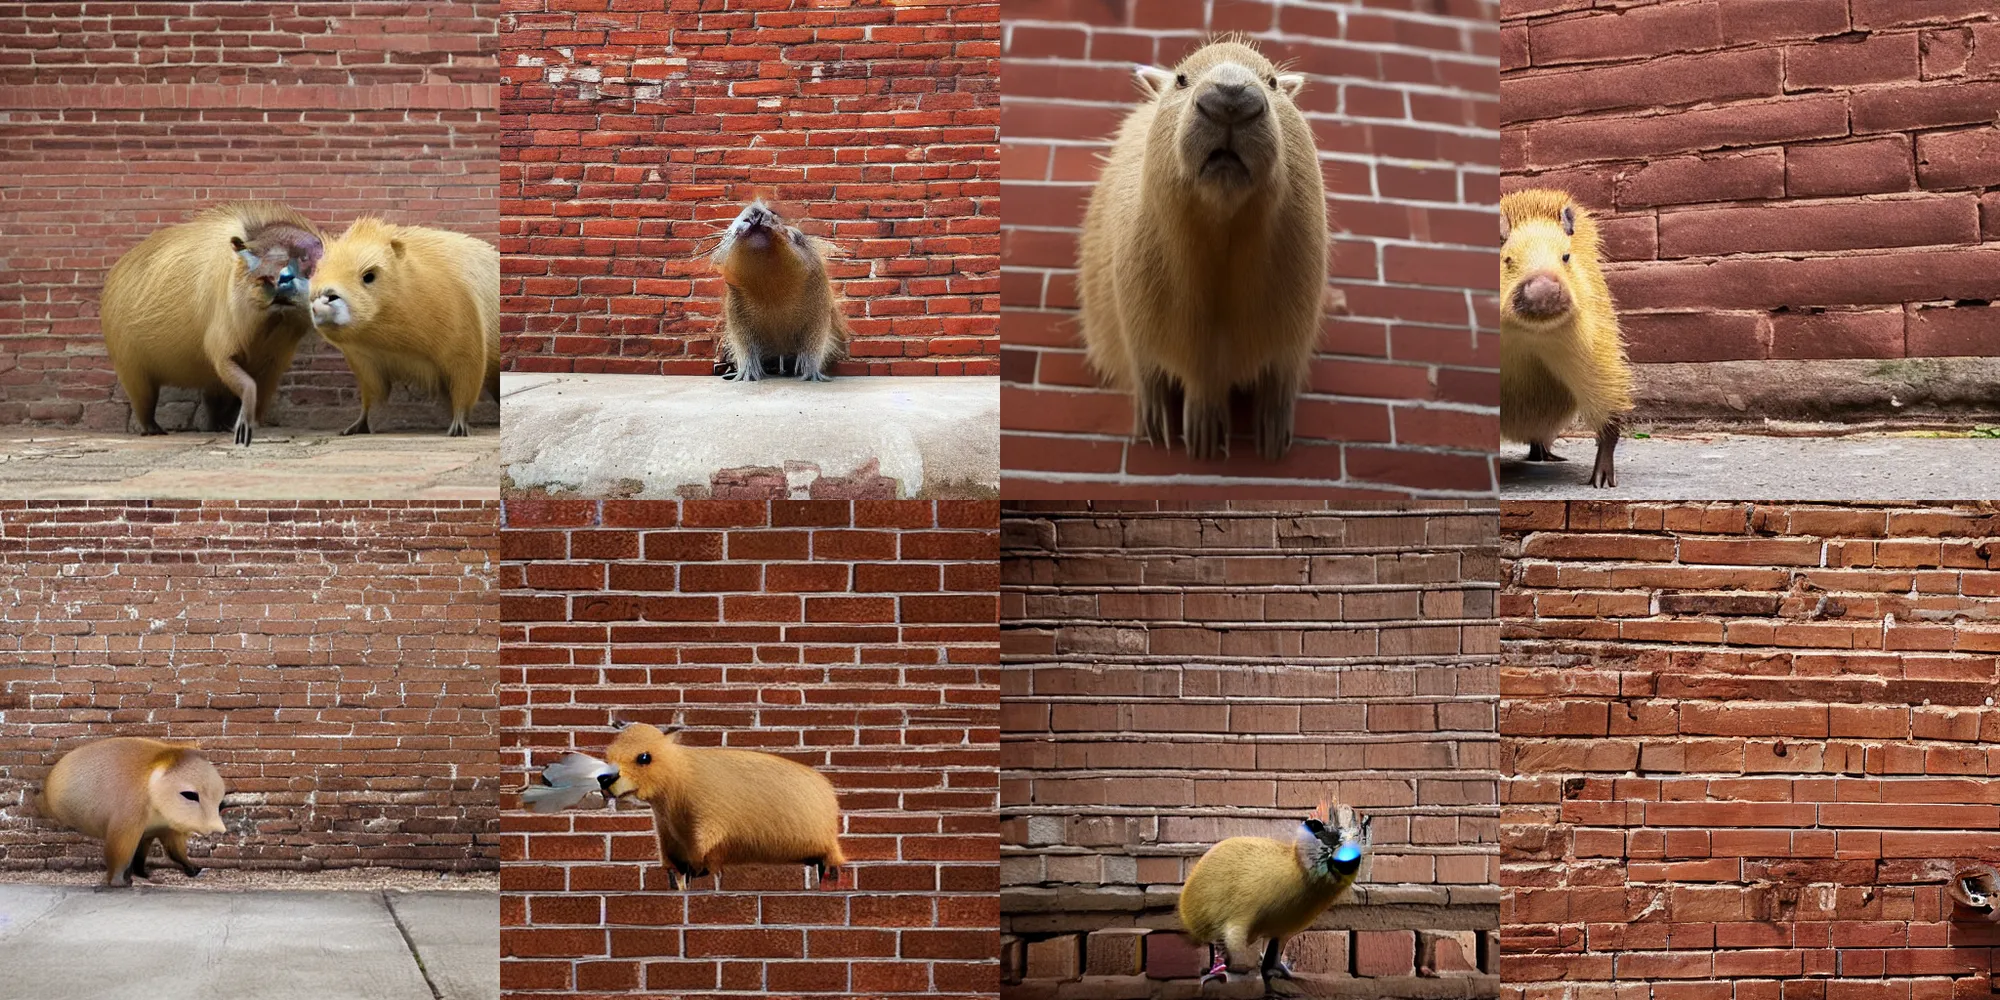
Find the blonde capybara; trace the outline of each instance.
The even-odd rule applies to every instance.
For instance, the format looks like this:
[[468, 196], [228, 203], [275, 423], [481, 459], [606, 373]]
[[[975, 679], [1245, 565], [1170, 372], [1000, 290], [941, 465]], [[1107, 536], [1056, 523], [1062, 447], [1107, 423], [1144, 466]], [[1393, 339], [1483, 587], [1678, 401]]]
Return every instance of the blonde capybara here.
[[311, 317], [320, 335], [342, 352], [357, 380], [362, 404], [361, 416], [342, 434], [371, 433], [370, 413], [397, 382], [445, 397], [452, 413], [447, 436], [467, 436], [467, 420], [482, 391], [499, 399], [499, 252], [493, 245], [470, 236], [432, 228], [393, 225], [374, 217], [360, 218], [329, 245], [311, 284]]
[[1226, 39], [1203, 46], [1171, 69], [1139, 66], [1136, 78], [1145, 99], [1124, 120], [1089, 202], [1080, 243], [1081, 332], [1090, 366], [1114, 387], [1133, 394], [1136, 437], [1168, 448], [1177, 422], [1189, 457], [1212, 460], [1228, 452], [1231, 391], [1245, 388], [1252, 398], [1256, 450], [1266, 460], [1282, 458], [1292, 441], [1295, 403], [1321, 332], [1327, 285], [1328, 226], [1323, 182], [1311, 130], [1293, 101], [1305, 77], [1281, 72], [1246, 41]]
[[1596, 432], [1597, 452], [1589, 483], [1599, 488], [1616, 486], [1614, 455], [1625, 413], [1632, 408], [1633, 375], [1627, 360], [1612, 298], [1601, 268], [1598, 230], [1594, 217], [1563, 191], [1530, 188], [1503, 196], [1500, 207], [1503, 244], [1501, 279], [1501, 437], [1529, 444], [1528, 462], [1563, 462], [1551, 449], [1557, 436], [1575, 420]]
[[268, 420], [281, 377], [289, 368], [298, 344], [313, 329], [305, 292], [323, 252], [323, 235], [302, 215], [279, 203], [248, 201], [217, 205], [194, 215], [189, 221], [156, 231], [116, 262], [107, 275], [99, 307], [107, 352], [142, 435], [164, 434], [155, 417], [159, 388], [169, 385], [201, 392], [210, 430], [220, 431], [233, 420], [236, 444], [249, 445], [255, 429]]
[[186, 855], [188, 836], [226, 832], [218, 812], [226, 789], [218, 770], [193, 746], [137, 737], [115, 737], [87, 743], [66, 753], [49, 773], [41, 797], [41, 811], [61, 824], [103, 842], [107, 885], [128, 887], [132, 877], [148, 878], [146, 859], [151, 843], [156, 840], [189, 877], [201, 871]]
[[825, 267], [830, 245], [789, 225], [760, 199], [745, 207], [726, 229], [710, 260], [725, 279], [723, 330], [719, 339], [733, 381], [755, 381], [764, 377], [766, 360], [776, 356], [778, 374], [786, 374], [788, 361], [802, 381], [829, 381], [824, 368], [845, 355], [849, 329]]
[[647, 801], [653, 811], [663, 864], [672, 867], [675, 887], [684, 889], [688, 879], [714, 873], [731, 864], [803, 864], [811, 876], [838, 878], [846, 862], [838, 840], [841, 828], [838, 798], [830, 782], [810, 767], [767, 753], [734, 749], [682, 746], [670, 732], [636, 722], [623, 728], [605, 751], [613, 770], [597, 777], [607, 796]]
[[[1190, 937], [1211, 947], [1211, 969], [1201, 982], [1227, 978], [1230, 970], [1247, 964], [1253, 942], [1267, 941], [1259, 969], [1268, 989], [1272, 978], [1291, 978], [1289, 966], [1281, 960], [1285, 941], [1306, 928], [1361, 876], [1370, 845], [1370, 819], [1360, 817], [1350, 806], [1322, 806], [1288, 838], [1232, 837], [1215, 844], [1198, 860], [1181, 891], [1176, 911]], [[1217, 944], [1225, 949], [1220, 961], [1213, 957]]]

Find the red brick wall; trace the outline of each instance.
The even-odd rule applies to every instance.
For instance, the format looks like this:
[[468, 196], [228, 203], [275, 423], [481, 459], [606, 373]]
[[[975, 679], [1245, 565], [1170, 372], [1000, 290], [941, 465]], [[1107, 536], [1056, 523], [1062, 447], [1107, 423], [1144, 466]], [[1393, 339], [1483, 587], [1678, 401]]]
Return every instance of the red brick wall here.
[[1186, 996], [1207, 955], [1184, 937], [1173, 908], [1186, 873], [1207, 848], [1230, 835], [1286, 836], [1322, 798], [1336, 797], [1374, 816], [1372, 877], [1288, 946], [1294, 969], [1344, 996], [1491, 996], [1497, 982], [1488, 975], [1449, 986], [1416, 977], [1437, 944], [1468, 957], [1467, 973], [1488, 954], [1497, 917], [1496, 656], [1497, 542], [1493, 509], [1314, 511], [1194, 509], [1179, 505], [1030, 503], [1010, 506], [1003, 520], [1002, 915], [1009, 996]]
[[883, 3], [866, 0], [667, 0], [664, 11], [532, 1], [513, 4], [506, 25], [508, 134], [502, 180], [504, 332], [514, 370], [691, 374], [709, 373], [724, 284], [706, 261], [714, 236], [752, 197], [765, 197], [808, 232], [832, 240], [843, 254], [828, 264], [855, 334], [842, 374], [994, 374], [998, 203], [997, 3]]
[[[286, 201], [335, 234], [365, 213], [494, 238], [499, 145], [494, 98], [497, 3], [487, 0], [439, 3], [123, 3], [13, 4], [0, 7], [0, 110], [8, 119], [4, 145], [8, 176], [0, 203], [0, 424], [31, 422], [123, 430], [130, 410], [105, 356], [96, 314], [104, 271], [149, 233], [221, 200], [260, 198]], [[310, 339], [280, 391], [283, 423], [330, 425], [351, 420], [359, 401], [352, 376], [337, 351]], [[182, 427], [192, 393], [174, 389], [164, 397], [163, 426]], [[436, 419], [435, 404], [399, 405], [396, 415]]]
[[648, 812], [574, 810], [547, 816], [514, 810], [505, 815], [502, 980], [510, 994], [670, 992], [674, 995], [863, 994], [990, 995], [996, 986], [997, 866], [995, 829], [997, 504], [974, 502], [884, 501], [517, 502], [505, 505], [503, 746], [511, 788], [571, 748], [599, 755], [612, 736], [611, 714], [663, 724], [684, 713], [689, 744], [752, 747], [806, 763], [830, 777], [841, 797], [850, 870], [839, 885], [807, 892], [800, 867], [741, 867], [680, 893], [668, 888]]
[[1503, 187], [1557, 186], [1604, 214], [1609, 280], [1625, 315], [1628, 348], [1635, 363], [1767, 359], [1857, 359], [2000, 354], [2000, 221], [2000, 134], [1991, 127], [2000, 106], [2000, 9], [1979, 0], [1670, 0], [1615, 9], [1572, 0], [1509, 0], [1503, 6]]
[[0, 502], [0, 869], [102, 868], [101, 845], [39, 816], [32, 802], [56, 758], [89, 739], [126, 735], [196, 742], [221, 773], [238, 808], [224, 810], [230, 833], [194, 839], [189, 853], [209, 866], [299, 869], [378, 867], [466, 870], [498, 867], [495, 667], [500, 629], [492, 589], [497, 507], [482, 503], [154, 503], [65, 504]]
[[1502, 597], [1503, 875], [1503, 977], [1509, 998], [1632, 993], [1681, 998], [1945, 998], [1989, 995], [1993, 926], [1953, 924], [1943, 887], [1955, 858], [2000, 858], [1993, 736], [2000, 606], [2000, 517], [1992, 503], [1887, 506], [1553, 503], [1504, 503], [1508, 588]]
[[[1491, 455], [1497, 439], [1496, 238], [1497, 39], [1494, 0], [1379, 3], [1274, 4], [1260, 0], [1037, 0], [1007, 6], [1002, 289], [1003, 458], [1008, 496], [1070, 498], [1084, 482], [1093, 496], [1152, 496], [1164, 476], [1201, 475], [1202, 486], [1176, 486], [1180, 494], [1212, 497], [1328, 496], [1325, 482], [1352, 496], [1395, 496], [1417, 491], [1493, 491]], [[1108, 140], [1136, 100], [1132, 64], [1172, 65], [1213, 32], [1249, 32], [1267, 54], [1309, 77], [1300, 100], [1320, 149], [1332, 229], [1330, 281], [1346, 295], [1350, 313], [1330, 318], [1297, 413], [1298, 440], [1284, 461], [1267, 463], [1239, 443], [1226, 463], [1192, 463], [1181, 453], [1130, 443], [1130, 398], [1103, 388], [1085, 365], [1075, 327], [1077, 231]]]

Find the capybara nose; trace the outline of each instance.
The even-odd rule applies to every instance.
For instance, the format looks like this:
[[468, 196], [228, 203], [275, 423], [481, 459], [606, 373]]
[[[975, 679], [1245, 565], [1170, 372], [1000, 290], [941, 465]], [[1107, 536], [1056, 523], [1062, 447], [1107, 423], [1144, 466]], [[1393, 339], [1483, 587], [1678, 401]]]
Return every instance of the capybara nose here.
[[611, 785], [615, 783], [619, 776], [618, 770], [611, 771], [597, 775], [597, 780], [601, 789], [608, 792]]
[[1559, 315], [1570, 308], [1570, 298], [1562, 283], [1555, 276], [1545, 273], [1528, 276], [1517, 288], [1514, 298], [1514, 308], [1517, 313], [1533, 317], [1549, 317]]
[[1260, 89], [1244, 84], [1229, 84], [1219, 83], [1210, 87], [1197, 101], [1197, 109], [1210, 121], [1223, 125], [1239, 125], [1256, 119], [1266, 111], [1267, 103]]

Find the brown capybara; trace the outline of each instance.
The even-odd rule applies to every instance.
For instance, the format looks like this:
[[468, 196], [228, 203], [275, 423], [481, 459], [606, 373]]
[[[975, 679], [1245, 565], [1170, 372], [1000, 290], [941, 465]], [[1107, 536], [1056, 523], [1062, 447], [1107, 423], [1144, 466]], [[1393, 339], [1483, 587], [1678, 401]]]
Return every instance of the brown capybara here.
[[1555, 438], [1576, 418], [1597, 433], [1597, 453], [1590, 479], [1592, 487], [1615, 487], [1614, 453], [1625, 413], [1632, 408], [1632, 372], [1626, 358], [1614, 306], [1600, 263], [1598, 230], [1593, 216], [1562, 191], [1530, 188], [1503, 196], [1500, 207], [1503, 243], [1501, 279], [1501, 433], [1504, 438], [1529, 444], [1528, 461], [1564, 461], [1551, 450]]
[[201, 871], [186, 855], [187, 836], [226, 832], [218, 811], [226, 790], [218, 770], [193, 746], [137, 737], [114, 737], [87, 743], [66, 753], [49, 773], [41, 798], [41, 812], [66, 826], [103, 841], [107, 885], [128, 887], [132, 876], [147, 878], [146, 854], [155, 839], [189, 877]]
[[1136, 436], [1169, 447], [1179, 398], [1179, 425], [1189, 457], [1211, 460], [1228, 452], [1230, 392], [1245, 387], [1252, 394], [1257, 452], [1266, 459], [1280, 459], [1291, 446], [1295, 402], [1321, 332], [1326, 297], [1328, 232], [1324, 187], [1311, 131], [1294, 102], [1305, 77], [1281, 72], [1244, 40], [1225, 39], [1203, 46], [1171, 69], [1141, 66], [1136, 77], [1145, 98], [1124, 120], [1090, 200], [1080, 241], [1081, 334], [1092, 369], [1134, 398]]
[[711, 259], [725, 280], [724, 317], [719, 353], [732, 381], [757, 381], [765, 375], [765, 359], [776, 355], [778, 374], [784, 374], [789, 359], [801, 380], [829, 381], [824, 368], [845, 355], [849, 330], [824, 266], [830, 248], [824, 242], [788, 225], [760, 199], [743, 209], [726, 230]]
[[468, 418], [482, 391], [499, 399], [499, 252], [493, 245], [469, 236], [432, 228], [395, 225], [364, 216], [329, 245], [311, 284], [311, 315], [319, 334], [343, 353], [358, 382], [362, 406], [360, 417], [342, 434], [370, 433], [370, 413], [397, 381], [445, 396], [452, 412], [447, 436], [466, 436]]
[[[1215, 844], [1197, 861], [1180, 892], [1177, 913], [1191, 939], [1210, 945], [1212, 966], [1202, 981], [1227, 978], [1228, 969], [1247, 964], [1253, 941], [1268, 941], [1259, 970], [1268, 989], [1271, 978], [1291, 978], [1290, 968], [1280, 959], [1286, 940], [1304, 930], [1362, 875], [1371, 841], [1371, 818], [1362, 818], [1352, 807], [1322, 805], [1287, 838], [1235, 836]], [[1213, 961], [1216, 945], [1224, 947], [1223, 961]]]
[[305, 291], [323, 252], [323, 235], [302, 215], [279, 203], [247, 201], [213, 206], [183, 223], [158, 230], [120, 258], [107, 275], [99, 309], [107, 351], [142, 435], [165, 434], [154, 417], [160, 386], [193, 388], [202, 393], [210, 430], [223, 430], [233, 415], [235, 442], [248, 446], [255, 428], [267, 421], [280, 378], [288, 370], [299, 342], [313, 330]]
[[605, 751], [612, 770], [596, 778], [609, 797], [645, 800], [653, 809], [663, 863], [672, 867], [675, 887], [684, 889], [689, 878], [719, 872], [725, 864], [804, 864], [812, 874], [838, 881], [845, 859], [838, 841], [841, 825], [838, 800], [830, 781], [809, 767], [768, 753], [733, 749], [683, 746], [668, 732], [636, 722], [624, 727]]

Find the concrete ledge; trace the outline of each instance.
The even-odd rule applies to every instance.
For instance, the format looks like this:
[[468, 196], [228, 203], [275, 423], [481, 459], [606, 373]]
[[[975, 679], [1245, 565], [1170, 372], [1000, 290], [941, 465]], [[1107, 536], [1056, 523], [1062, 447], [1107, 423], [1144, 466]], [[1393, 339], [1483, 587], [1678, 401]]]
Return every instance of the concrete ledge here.
[[1747, 425], [1768, 419], [1799, 421], [1944, 420], [1962, 423], [1987, 422], [2000, 412], [2000, 357], [1950, 357], [1942, 358], [1835, 360], [1769, 360], [1693, 363], [1665, 363], [1635, 365], [1637, 380], [1635, 423], [1709, 421]]
[[502, 463], [505, 488], [594, 497], [671, 498], [992, 498], [999, 488], [999, 381], [992, 377], [844, 377], [822, 384], [777, 377], [742, 385], [711, 376], [502, 374]]

